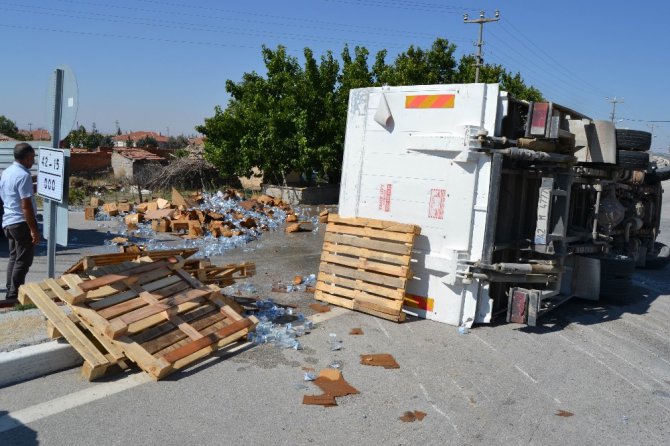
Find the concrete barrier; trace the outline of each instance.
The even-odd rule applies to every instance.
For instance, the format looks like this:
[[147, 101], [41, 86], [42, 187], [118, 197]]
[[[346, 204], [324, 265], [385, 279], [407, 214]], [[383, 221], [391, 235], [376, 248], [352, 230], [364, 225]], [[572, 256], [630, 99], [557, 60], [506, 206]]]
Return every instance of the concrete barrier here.
[[83, 360], [79, 354], [66, 342], [52, 341], [44, 343], [25, 347], [8, 352], [0, 352], [0, 388], [16, 383], [43, 376], [47, 374], [74, 367], [82, 364]]

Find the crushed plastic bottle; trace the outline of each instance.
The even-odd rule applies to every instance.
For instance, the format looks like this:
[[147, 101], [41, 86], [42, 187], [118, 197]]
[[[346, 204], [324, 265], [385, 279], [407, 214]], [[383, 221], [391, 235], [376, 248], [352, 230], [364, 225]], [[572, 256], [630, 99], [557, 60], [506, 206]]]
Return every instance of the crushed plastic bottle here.
[[468, 325], [463, 324], [458, 327], [458, 332], [460, 335], [464, 335], [469, 333], [469, 328], [466, 326]]
[[341, 340], [339, 339], [338, 338], [336, 333], [330, 333], [329, 336], [330, 351], [336, 351], [341, 350], [342, 346]]
[[342, 370], [343, 364], [343, 362], [339, 360], [334, 360], [336, 361], [332, 361], [328, 366], [328, 368], [334, 369], [337, 370]]

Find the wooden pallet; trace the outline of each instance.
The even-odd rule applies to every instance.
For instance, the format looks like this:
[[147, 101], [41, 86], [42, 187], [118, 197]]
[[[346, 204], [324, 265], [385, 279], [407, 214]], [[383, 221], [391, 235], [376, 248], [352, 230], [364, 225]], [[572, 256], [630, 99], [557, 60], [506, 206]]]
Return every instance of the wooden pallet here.
[[[76, 274], [66, 274], [57, 280], [48, 279], [40, 283], [29, 283], [20, 288], [22, 302], [36, 304], [49, 319], [49, 333], [54, 337], [63, 336], [84, 358], [84, 375], [89, 379], [95, 379], [112, 369], [124, 369], [132, 361], [156, 379], [161, 379], [174, 371], [185, 367], [217, 350], [241, 340], [258, 322], [255, 317], [244, 318], [228, 304], [229, 300], [220, 294], [220, 289], [213, 285], [205, 285], [182, 269], [185, 262], [181, 257], [172, 257], [154, 262], [111, 265], [95, 270], [98, 272], [106, 268], [116, 268], [116, 272], [88, 279]], [[53, 299], [61, 299], [73, 312], [68, 317]]]
[[155, 379], [161, 379], [176, 370], [183, 368], [221, 348], [240, 340], [255, 327], [258, 320], [254, 317], [244, 318], [227, 305], [216, 286], [206, 286], [182, 269], [184, 262], [182, 258], [169, 258], [157, 262], [142, 264], [117, 274], [110, 274], [90, 280], [83, 279], [78, 275], [71, 274], [61, 277], [67, 285], [56, 291], [98, 340], [111, 343]]
[[82, 375], [90, 381], [100, 378], [113, 371], [120, 371], [127, 368], [127, 359], [122, 351], [110, 342], [104, 339], [100, 341], [96, 339], [84, 325], [73, 314], [67, 315], [63, 308], [56, 304], [53, 300], [62, 289], [63, 283], [50, 278], [40, 283], [29, 283], [21, 286], [19, 290], [19, 300], [24, 304], [32, 303], [38, 307], [47, 318], [47, 329], [49, 336], [53, 339], [64, 337], [70, 344], [83, 358]]
[[225, 287], [233, 284], [236, 279], [247, 278], [253, 276], [257, 270], [254, 262], [245, 262], [237, 264], [229, 264], [220, 266], [214, 265], [208, 260], [189, 259], [185, 262], [184, 269], [205, 284], [214, 284], [220, 287]]
[[163, 250], [134, 252], [112, 253], [107, 254], [91, 255], [83, 257], [66, 271], [65, 274], [80, 273], [96, 267], [118, 264], [125, 262], [133, 261], [141, 257], [148, 257], [155, 261], [174, 256], [180, 256], [185, 259], [195, 254], [199, 250], [196, 248], [190, 249], [181, 249]]
[[411, 254], [415, 236], [421, 232], [417, 225], [404, 224], [388, 221], [360, 218], [342, 218], [335, 214], [329, 214], [317, 282], [315, 288], [315, 299], [394, 321], [403, 321], [405, 317], [402, 308], [407, 281], [411, 277], [410, 266]]

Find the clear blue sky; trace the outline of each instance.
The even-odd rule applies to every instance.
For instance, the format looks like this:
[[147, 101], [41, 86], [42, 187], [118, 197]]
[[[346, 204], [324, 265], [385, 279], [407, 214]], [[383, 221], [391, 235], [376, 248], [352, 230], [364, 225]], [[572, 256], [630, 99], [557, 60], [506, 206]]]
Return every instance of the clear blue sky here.
[[[651, 121], [670, 120], [669, 93], [667, 85], [670, 2], [652, 1], [645, 2], [570, 0], [559, 2], [532, 1], [396, 0], [251, 0], [247, 1], [125, 0], [0, 0], [0, 37], [4, 47], [0, 80], [0, 113], [16, 121], [20, 128], [45, 126], [48, 83], [54, 68], [65, 63], [74, 70], [79, 84], [79, 122], [89, 129], [94, 121], [101, 132], [114, 132], [117, 119], [122, 130], [153, 130], [171, 134], [194, 133], [193, 127], [213, 114], [214, 105], [226, 105], [225, 79], [239, 80], [245, 71], [263, 71], [259, 47], [283, 44], [297, 57], [308, 46], [319, 56], [329, 49], [339, 56], [344, 44], [365, 46], [373, 53], [385, 47], [392, 56], [412, 45], [428, 47], [437, 36], [447, 38], [458, 46], [457, 55], [473, 52], [479, 26], [463, 24], [464, 11], [475, 17], [482, 8], [490, 17], [499, 7], [502, 20], [485, 26], [485, 61], [499, 63], [514, 71], [520, 71], [526, 82], [540, 89], [547, 98], [598, 119], [608, 119], [612, 106], [605, 97], [624, 98], [617, 106], [618, 127], [650, 130]], [[663, 150], [670, 148], [670, 123], [655, 123], [653, 148]]]

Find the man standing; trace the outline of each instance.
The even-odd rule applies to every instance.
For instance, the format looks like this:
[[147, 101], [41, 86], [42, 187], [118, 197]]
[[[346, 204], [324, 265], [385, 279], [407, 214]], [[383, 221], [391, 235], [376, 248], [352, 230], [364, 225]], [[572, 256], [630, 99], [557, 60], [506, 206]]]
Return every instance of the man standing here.
[[29, 169], [33, 166], [35, 159], [35, 151], [32, 146], [26, 143], [20, 143], [14, 147], [14, 163], [4, 170], [0, 178], [0, 196], [4, 205], [4, 214], [2, 218], [2, 226], [9, 243], [9, 260], [7, 268], [6, 300], [17, 300], [19, 286], [23, 284], [34, 257], [34, 247], [40, 240], [36, 219], [36, 208], [32, 178]]

